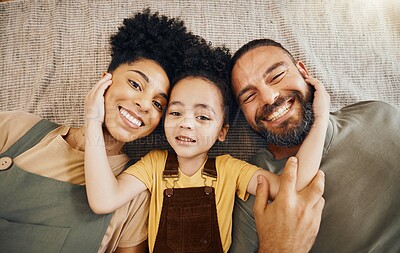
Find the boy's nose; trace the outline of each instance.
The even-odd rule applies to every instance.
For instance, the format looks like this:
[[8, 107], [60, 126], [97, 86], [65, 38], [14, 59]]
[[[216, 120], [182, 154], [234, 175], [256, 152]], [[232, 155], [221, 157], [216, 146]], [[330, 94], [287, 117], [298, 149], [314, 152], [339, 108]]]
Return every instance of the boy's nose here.
[[184, 118], [180, 123], [179, 127], [183, 129], [189, 129], [189, 130], [194, 128], [194, 123], [193, 125], [192, 119], [188, 118]]

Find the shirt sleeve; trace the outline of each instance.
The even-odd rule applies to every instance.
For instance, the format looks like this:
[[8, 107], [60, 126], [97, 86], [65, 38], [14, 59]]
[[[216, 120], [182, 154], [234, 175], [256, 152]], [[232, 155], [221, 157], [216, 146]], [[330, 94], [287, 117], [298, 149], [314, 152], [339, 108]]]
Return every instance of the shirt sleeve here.
[[239, 198], [243, 200], [247, 200], [248, 196], [247, 189], [249, 183], [255, 172], [261, 168], [254, 165], [248, 163], [242, 160], [236, 159], [229, 155], [225, 155], [220, 157], [219, 161], [217, 162], [226, 167], [227, 175], [235, 180], [236, 188], [236, 193]]
[[157, 173], [161, 173], [158, 170], [160, 161], [161, 163], [165, 162], [167, 155], [167, 151], [161, 150], [153, 150], [148, 153], [137, 162], [126, 169], [124, 172], [134, 176], [144, 183], [149, 191], [152, 192], [153, 188], [153, 184], [157, 177]]
[[26, 112], [18, 111], [5, 111], [0, 113], [0, 153], [4, 152], [35, 125], [41, 118], [35, 115]]

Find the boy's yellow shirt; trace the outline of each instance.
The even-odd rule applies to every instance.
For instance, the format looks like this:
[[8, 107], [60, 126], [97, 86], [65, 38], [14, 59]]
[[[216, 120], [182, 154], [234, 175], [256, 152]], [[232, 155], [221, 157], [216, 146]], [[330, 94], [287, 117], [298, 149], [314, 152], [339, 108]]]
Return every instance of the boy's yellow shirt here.
[[[218, 221], [220, 229], [221, 239], [224, 252], [227, 252], [231, 243], [232, 214], [236, 193], [241, 199], [246, 200], [248, 196], [246, 191], [249, 182], [254, 174], [259, 168], [229, 155], [216, 156], [216, 168], [218, 175], [218, 181], [214, 183], [216, 202]], [[149, 190], [151, 194], [151, 201], [150, 201], [148, 238], [150, 251], [153, 250], [157, 234], [162, 208], [163, 198], [163, 194], [166, 187], [165, 182], [162, 178], [162, 173], [165, 167], [168, 151], [162, 150], [155, 150], [150, 152], [135, 164], [131, 166], [124, 172], [133, 175], [143, 182]], [[193, 175], [189, 177], [181, 172], [179, 179], [175, 184], [175, 188], [201, 187], [204, 186], [204, 179], [201, 174], [203, 164], [201, 168]], [[170, 180], [168, 186], [171, 187]]]

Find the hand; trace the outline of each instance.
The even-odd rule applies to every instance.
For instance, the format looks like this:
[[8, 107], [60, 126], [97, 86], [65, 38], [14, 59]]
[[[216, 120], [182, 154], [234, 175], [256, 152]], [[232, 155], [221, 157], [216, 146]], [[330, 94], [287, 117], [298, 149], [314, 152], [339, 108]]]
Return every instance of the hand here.
[[85, 125], [90, 122], [94, 122], [99, 124], [101, 126], [104, 121], [105, 113], [104, 94], [107, 88], [112, 84], [112, 79], [111, 81], [112, 76], [109, 72], [101, 78], [99, 82], [97, 82], [86, 96], [85, 101]]
[[299, 253], [308, 252], [312, 246], [318, 233], [321, 220], [322, 211], [325, 201], [322, 196], [324, 189], [324, 175], [322, 171], [317, 174], [309, 186], [299, 192], [296, 191], [297, 167], [297, 159], [293, 157], [288, 160], [285, 166], [281, 179], [281, 185], [278, 193], [275, 199], [271, 204], [267, 204], [268, 196], [268, 185], [264, 176], [258, 176], [258, 183], [254, 207], [254, 214], [259, 241], [259, 253], [292, 253], [294, 252]]
[[327, 124], [328, 122], [329, 117], [330, 101], [330, 97], [322, 83], [317, 79], [313, 77], [312, 77], [302, 69], [300, 69], [300, 72], [303, 76], [306, 82], [311, 85], [315, 88], [313, 104], [313, 109], [315, 120], [315, 122], [319, 121]]

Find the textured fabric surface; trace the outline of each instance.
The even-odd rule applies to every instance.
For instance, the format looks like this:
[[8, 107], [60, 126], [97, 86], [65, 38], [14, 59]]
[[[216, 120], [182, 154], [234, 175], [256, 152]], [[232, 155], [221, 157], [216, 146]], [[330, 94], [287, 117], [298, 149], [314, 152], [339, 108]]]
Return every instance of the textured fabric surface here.
[[[49, 0], [20, 0], [0, 3], [0, 106], [0, 110], [19, 110], [28, 111], [58, 123], [76, 126], [83, 124], [83, 105], [85, 95], [107, 67], [110, 60], [108, 39], [122, 23], [123, 19], [147, 7], [166, 15], [183, 19], [189, 29], [218, 45], [226, 44], [234, 53], [243, 43], [256, 38], [271, 38], [280, 42], [292, 52], [296, 58], [303, 60], [311, 73], [323, 82], [331, 96], [331, 110], [362, 100], [382, 100], [400, 107], [400, 2], [396, 0], [312, 0], [305, 1], [285, 0], [281, 1], [269, 0], [210, 0], [206, 1], [188, 0], [133, 1], [111, 0], [83, 1]], [[212, 151], [212, 155], [227, 153], [245, 160], [259, 148], [264, 146], [263, 140], [251, 131], [242, 115], [238, 113], [237, 119], [232, 126], [225, 143], [216, 145]], [[150, 136], [127, 145], [127, 153], [134, 158], [139, 158], [153, 148], [168, 148], [161, 126]]]

